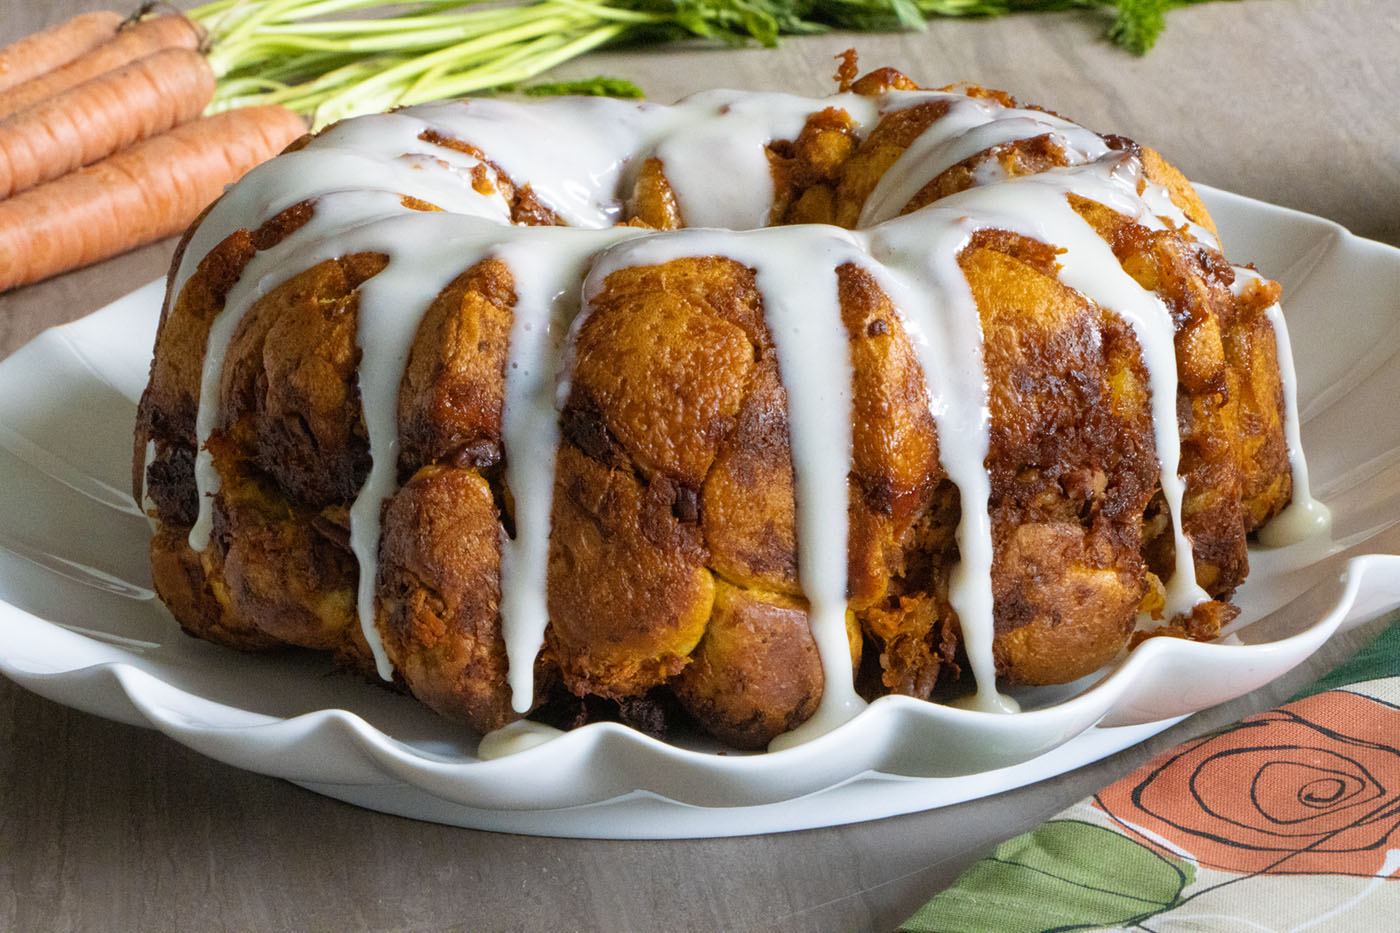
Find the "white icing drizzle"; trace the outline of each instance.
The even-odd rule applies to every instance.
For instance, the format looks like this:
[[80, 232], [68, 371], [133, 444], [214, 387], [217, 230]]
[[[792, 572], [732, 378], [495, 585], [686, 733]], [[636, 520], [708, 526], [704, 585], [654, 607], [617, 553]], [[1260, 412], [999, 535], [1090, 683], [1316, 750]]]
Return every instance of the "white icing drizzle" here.
[[[315, 263], [347, 254], [337, 249], [354, 231], [377, 226], [406, 212], [398, 195], [386, 191], [367, 190], [337, 192], [335, 199], [321, 197], [313, 220], [286, 238], [277, 249], [256, 253], [226, 298], [224, 307], [211, 324], [203, 363], [200, 401], [195, 422], [199, 445], [194, 467], [200, 512], [188, 536], [191, 547], [201, 552], [207, 545], [212, 527], [211, 496], [220, 489], [221, 482], [205, 443], [217, 424], [219, 387], [227, 351], [246, 311], [275, 285]], [[344, 220], [338, 229], [335, 220]]]
[[1175, 229], [1185, 231], [1195, 240], [1212, 249], [1219, 250], [1219, 241], [1210, 230], [1190, 219], [1180, 207], [1173, 202], [1166, 188], [1153, 183], [1147, 183], [1144, 179], [1139, 196], [1151, 214], [1167, 222]]
[[[632, 161], [631, 155], [650, 146], [652, 138], [672, 121], [667, 108], [602, 98], [544, 100], [528, 107], [483, 97], [463, 103], [450, 101], [424, 105], [408, 111], [412, 119], [425, 121], [449, 137], [473, 144], [518, 184], [528, 183], [538, 198], [571, 226], [604, 228], [624, 218], [617, 194], [629, 180], [624, 176]], [[535, 141], [522, 146], [521, 140]]]
[[803, 725], [775, 740], [774, 749], [798, 744], [825, 733], [858, 714], [866, 704], [854, 691], [847, 626], [848, 479], [852, 462], [851, 369], [848, 334], [841, 318], [836, 268], [848, 263], [863, 265], [868, 261], [859, 235], [839, 228], [820, 226], [792, 226], [737, 232], [688, 229], [632, 241], [601, 256], [584, 287], [590, 297], [597, 294], [609, 274], [625, 267], [657, 265], [680, 257], [721, 255], [753, 269], [786, 394], [794, 478], [798, 579], [809, 604], [810, 625], [826, 680], [818, 710]]
[[527, 720], [519, 720], [484, 735], [479, 744], [476, 756], [482, 760], [493, 760], [516, 754], [538, 746], [559, 737], [564, 734], [561, 730], [547, 725]]
[[962, 638], [977, 687], [975, 701], [977, 708], [995, 712], [1010, 708], [996, 690], [993, 655], [992, 532], [989, 513], [990, 483], [985, 464], [989, 449], [990, 408], [982, 352], [982, 335], [979, 314], [957, 258], [978, 226], [966, 213], [937, 210], [915, 223], [888, 223], [874, 230], [870, 250], [884, 268], [876, 277], [897, 308], [919, 358], [938, 433], [939, 458], [945, 472], [957, 488], [962, 510], [956, 535], [960, 559], [950, 578], [949, 602], [958, 616]]
[[[1134, 331], [1148, 377], [1160, 483], [1170, 513], [1176, 550], [1174, 574], [1167, 582], [1165, 616], [1169, 619], [1210, 598], [1196, 582], [1192, 547], [1181, 522], [1184, 485], [1179, 476], [1180, 437], [1176, 414], [1177, 381], [1173, 321], [1163, 302], [1125, 273], [1108, 244], [1071, 208], [1066, 195], [1074, 193], [1114, 208], [1130, 206], [1135, 196], [1133, 173], [1117, 171], [1127, 163], [1127, 156], [1117, 156], [1071, 171], [1059, 169], [1009, 180], [1003, 185], [970, 189], [937, 202], [942, 210], [956, 210], [966, 201], [975, 200], [989, 227], [1008, 230], [1063, 249], [1058, 256], [1061, 282], [1123, 318]], [[1161, 222], [1142, 211], [1139, 221], [1160, 227]]]
[[[434, 214], [405, 215], [362, 230], [369, 234], [363, 239], [348, 237], [340, 242], [339, 256], [370, 251], [394, 243], [411, 243], [420, 262], [405, 262], [397, 247], [388, 249], [389, 263], [383, 270], [360, 286], [356, 340], [362, 354], [358, 377], [361, 405], [371, 453], [370, 471], [350, 510], [350, 545], [361, 567], [356, 601], [361, 624], [374, 655], [380, 677], [391, 679], [393, 671], [374, 625], [381, 507], [397, 488], [398, 435], [397, 412], [398, 389], [423, 312], [459, 272], [457, 264], [473, 254], [451, 238], [441, 238]], [[397, 230], [392, 240], [384, 235]]]
[[[1169, 506], [1177, 554], [1175, 572], [1168, 584], [1168, 612], [1176, 615], [1209, 598], [1195, 581], [1192, 549], [1181, 523], [1184, 486], [1178, 475], [1180, 441], [1176, 415], [1176, 367], [1171, 316], [1162, 302], [1127, 275], [1104, 240], [1073, 210], [1066, 198], [1071, 191], [1112, 207], [1132, 199], [1133, 176], [1115, 171], [1121, 157], [1072, 172], [1059, 170], [1008, 180], [1007, 184], [963, 190], [915, 213], [884, 222], [873, 231], [872, 253], [887, 269], [882, 284], [899, 308], [919, 353], [939, 429], [940, 461], [959, 491], [963, 513], [957, 533], [960, 559], [950, 582], [950, 602], [957, 613], [977, 688], [976, 707], [999, 711], [1010, 707], [994, 688], [992, 602], [990, 578], [993, 550], [988, 514], [989, 485], [985, 465], [989, 417], [977, 311], [956, 259], [976, 229], [1004, 229], [1060, 248], [1061, 282], [1124, 318], [1134, 330], [1148, 374], [1161, 486]], [[894, 270], [914, 278], [907, 285]]]
[[852, 461], [852, 371], [848, 335], [842, 320], [836, 269], [847, 263], [860, 263], [863, 257], [855, 238], [839, 228], [802, 228], [797, 235], [739, 238], [734, 258], [754, 267], [786, 394], [794, 477], [795, 517], [799, 582], [809, 603], [809, 619], [825, 677], [819, 707], [809, 719], [771, 744], [775, 750], [796, 745], [828, 732], [857, 715], [867, 704], [855, 693], [847, 625], [848, 478]]
[[859, 228], [869, 228], [897, 216], [919, 191], [949, 168], [992, 147], [1049, 134], [1063, 149], [1070, 164], [1079, 164], [1100, 157], [1109, 151], [1101, 137], [1075, 124], [1041, 111], [1007, 108], [993, 101], [949, 94], [943, 96], [948, 102], [948, 110], [908, 146], [879, 181], [863, 207], [858, 224]]
[[578, 282], [583, 278], [585, 263], [596, 252], [617, 240], [643, 232], [632, 228], [617, 228], [578, 235], [583, 232], [547, 227], [528, 239], [517, 238], [495, 254], [511, 268], [516, 298], [506, 369], [502, 437], [506, 463], [506, 481], [514, 503], [515, 538], [502, 537], [500, 617], [508, 661], [508, 679], [515, 711], [527, 713], [534, 703], [533, 662], [542, 645], [547, 624], [546, 577], [554, 475], [559, 436], [555, 388], [564, 335], [579, 310]]
[[[545, 588], [552, 491], [559, 432], [556, 409], [567, 398], [573, 338], [585, 315], [578, 308], [616, 268], [692, 256], [723, 255], [754, 269], [787, 398], [794, 472], [799, 574], [827, 684], [818, 711], [804, 726], [773, 743], [782, 748], [825, 734], [864, 706], [854, 690], [846, 625], [848, 475], [851, 468], [851, 364], [833, 270], [849, 262], [869, 272], [891, 298], [918, 353], [937, 426], [941, 464], [961, 495], [960, 558], [949, 589], [978, 689], [970, 705], [990, 712], [1015, 709], [996, 689], [992, 649], [990, 486], [986, 468], [990, 416], [979, 315], [957, 256], [979, 229], [1007, 230], [1060, 248], [1061, 281], [1130, 324], [1148, 376], [1162, 487], [1172, 519], [1178, 562], [1168, 590], [1168, 618], [1207, 598], [1195, 581], [1191, 546], [1182, 528], [1173, 323], [1164, 304], [1125, 273], [1109, 247], [1067, 202], [1074, 192], [1157, 230], [1171, 225], [1212, 246], [1215, 238], [1187, 218], [1162, 187], [1146, 182], [1139, 161], [1084, 129], [1052, 115], [945, 92], [892, 92], [873, 98], [847, 94], [822, 100], [718, 90], [666, 107], [609, 100], [563, 100], [521, 105], [491, 100], [436, 104], [340, 123], [300, 150], [259, 167], [220, 201], [194, 234], [173, 284], [178, 295], [203, 256], [230, 230], [253, 227], [302, 200], [315, 202], [310, 221], [250, 261], [209, 331], [196, 424], [200, 447], [194, 468], [201, 509], [189, 541], [198, 550], [207, 545], [217, 475], [204, 445], [215, 427], [223, 362], [238, 324], [256, 300], [290, 276], [318, 262], [357, 253], [383, 253], [389, 263], [359, 288], [360, 395], [373, 463], [351, 510], [351, 544], [361, 567], [357, 610], [382, 676], [393, 674], [373, 622], [381, 506], [397, 487], [397, 393], [422, 314], [453, 278], [485, 258], [496, 256], [512, 270], [516, 297], [506, 372], [502, 434], [516, 535], [502, 540], [501, 617], [514, 708], [525, 713], [533, 700], [533, 665], [546, 628]], [[884, 114], [937, 99], [950, 106], [888, 169], [864, 206], [858, 230], [811, 226], [728, 232], [767, 225], [774, 200], [766, 143], [797, 137], [810, 115], [831, 106], [846, 109], [860, 137]], [[973, 187], [902, 217], [903, 206], [937, 174], [990, 147], [1049, 134], [1075, 166], [1009, 180], [993, 157], [975, 166]], [[690, 229], [665, 234], [615, 226], [642, 160], [657, 156]], [[509, 205], [499, 191], [478, 192], [471, 182], [484, 171], [489, 181], [524, 185], [573, 228], [512, 228]], [[1272, 308], [1287, 401], [1296, 503], [1311, 501], [1297, 436], [1292, 367], [1281, 316]], [[523, 727], [498, 734], [501, 754], [544, 733]], [[422, 139], [432, 131], [479, 149], [489, 161]], [[403, 203], [406, 196], [437, 205], [443, 213], [416, 212]]]
[[[383, 271], [359, 286], [357, 342], [363, 354], [359, 369], [361, 404], [371, 452], [371, 470], [350, 511], [350, 542], [361, 568], [357, 599], [359, 617], [381, 677], [393, 674], [374, 623], [374, 599], [382, 501], [396, 491], [398, 450], [397, 390], [421, 317], [436, 296], [462, 271], [497, 250], [512, 253], [523, 266], [525, 252], [516, 243], [541, 254], [539, 265], [562, 270], [579, 269], [586, 255], [617, 240], [641, 232], [625, 227], [592, 232], [511, 227], [468, 215], [408, 210], [396, 194], [346, 191], [318, 201], [313, 219], [273, 249], [256, 254], [211, 329], [204, 374], [206, 381], [197, 424], [212, 424], [215, 407], [204, 402], [217, 397], [217, 381], [231, 337], [246, 309], [275, 283], [322, 261], [358, 253], [383, 253], [390, 259]], [[207, 544], [210, 508], [208, 493], [217, 490], [218, 478], [206, 450], [196, 466], [201, 483], [201, 517], [191, 534], [192, 546], [198, 533]], [[524, 576], [543, 580], [542, 558], [520, 561], [519, 553], [545, 553], [534, 537], [520, 538], [506, 552]], [[520, 311], [523, 321], [539, 321], [565, 283], [540, 287], [538, 278], [524, 285], [545, 297], [543, 301], [526, 299]], [[525, 380], [517, 398], [547, 395], [554, 372], [526, 363], [530, 380], [545, 382], [542, 389]], [[523, 505], [528, 529], [541, 511], [547, 537], [549, 502]], [[515, 367], [507, 367], [508, 391], [521, 384], [517, 357]], [[515, 619], [533, 610], [528, 603], [517, 613], [512, 602], [511, 633], [520, 628]], [[528, 438], [522, 442], [528, 452], [540, 445]], [[513, 417], [509, 433], [518, 438]]]
[[[770, 141], [796, 138], [813, 112], [838, 101], [820, 101], [777, 93], [747, 93], [723, 90], [697, 94], [677, 106], [688, 109], [711, 109], [716, 114], [712, 119], [683, 123], [657, 146], [656, 151], [687, 226], [746, 230], [767, 227], [774, 195], [772, 177], [765, 147]], [[875, 111], [869, 99], [845, 94], [839, 101], [858, 123], [871, 119]], [[722, 180], [716, 170], [723, 166]]]
[[[1275, 301], [1265, 312], [1273, 330], [1284, 399], [1284, 430], [1292, 476], [1292, 497], [1288, 506], [1258, 531], [1257, 536], [1262, 545], [1272, 548], [1288, 546], [1328, 532], [1331, 526], [1331, 513], [1327, 506], [1312, 495], [1308, 468], [1300, 437], [1300, 421], [1298, 411], [1296, 369], [1291, 351], [1291, 342], [1281, 306]], [[1232, 291], [1238, 295], [1262, 282], [1262, 276], [1248, 268], [1236, 266]]]

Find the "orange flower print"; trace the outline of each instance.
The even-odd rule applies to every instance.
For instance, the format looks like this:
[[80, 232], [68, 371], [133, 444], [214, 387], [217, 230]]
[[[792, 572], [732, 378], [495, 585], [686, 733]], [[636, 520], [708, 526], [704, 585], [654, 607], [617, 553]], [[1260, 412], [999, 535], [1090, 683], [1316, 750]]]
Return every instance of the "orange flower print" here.
[[1243, 873], [1328, 873], [1373, 876], [1382, 868], [1388, 849], [1400, 848], [1400, 709], [1359, 694], [1329, 690], [1246, 720], [1225, 732], [1174, 749], [1101, 792], [1097, 804], [1136, 835], [1166, 851], [1191, 854], [1202, 866]]

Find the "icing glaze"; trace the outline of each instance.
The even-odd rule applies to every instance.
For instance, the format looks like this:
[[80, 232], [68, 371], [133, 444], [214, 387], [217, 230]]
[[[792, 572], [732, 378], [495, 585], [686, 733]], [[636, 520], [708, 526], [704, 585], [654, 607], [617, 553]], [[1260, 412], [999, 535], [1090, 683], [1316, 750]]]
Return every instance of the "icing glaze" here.
[[[1331, 526], [1331, 511], [1312, 495], [1308, 468], [1300, 437], [1301, 431], [1297, 400], [1297, 383], [1296, 368], [1291, 351], [1291, 343], [1281, 307], [1276, 301], [1265, 312], [1273, 329], [1284, 400], [1284, 431], [1292, 476], [1292, 497], [1288, 506], [1258, 531], [1258, 540], [1266, 547], [1283, 547], [1329, 533]], [[1263, 278], [1252, 269], [1236, 266], [1233, 288], [1236, 294], [1261, 282]]]
[[[249, 262], [209, 330], [196, 423], [199, 516], [189, 536], [192, 548], [207, 547], [217, 475], [204, 443], [217, 427], [219, 384], [229, 345], [246, 310], [286, 278], [321, 261], [359, 253], [382, 253], [388, 264], [358, 289], [359, 390], [371, 453], [370, 473], [351, 508], [351, 545], [361, 568], [357, 611], [382, 676], [393, 675], [374, 622], [381, 504], [396, 491], [398, 387], [422, 314], [460, 272], [493, 256], [509, 266], [515, 287], [502, 428], [507, 484], [515, 504], [514, 537], [503, 536], [500, 611], [513, 707], [523, 713], [534, 703], [533, 666], [547, 626], [545, 587], [558, 412], [568, 394], [572, 339], [609, 272], [689, 256], [725, 256], [753, 270], [786, 393], [795, 485], [798, 574], [826, 680], [819, 708], [806, 724], [773, 743], [779, 749], [827, 732], [859, 713], [847, 635], [847, 503], [852, 437], [849, 338], [842, 323], [835, 269], [849, 263], [869, 273], [893, 301], [919, 358], [938, 431], [941, 464], [961, 496], [958, 563], [949, 587], [978, 691], [967, 702], [978, 710], [1010, 712], [1016, 706], [997, 691], [993, 659], [992, 544], [987, 470], [990, 415], [978, 312], [956, 258], [977, 231], [998, 228], [1059, 247], [1060, 281], [1130, 324], [1149, 379], [1157, 458], [1176, 545], [1176, 569], [1168, 584], [1168, 617], [1208, 598], [1195, 581], [1191, 545], [1182, 528], [1173, 322], [1163, 302], [1125, 273], [1109, 247], [1069, 204], [1071, 193], [1096, 201], [1152, 229], [1178, 228], [1209, 247], [1215, 239], [1176, 207], [1165, 190], [1147, 181], [1135, 154], [1112, 150], [1098, 135], [1052, 115], [945, 92], [892, 92], [873, 98], [847, 94], [821, 99], [716, 90], [668, 107], [603, 99], [548, 101], [525, 105], [489, 100], [433, 104], [337, 124], [299, 150], [259, 167], [215, 205], [191, 239], [173, 285], [176, 295], [226, 230], [254, 227], [301, 201], [313, 202], [312, 219]], [[861, 138], [887, 113], [930, 101], [947, 101], [947, 110], [897, 159], [867, 199], [856, 230], [813, 225], [767, 228], [774, 195], [765, 143], [797, 137], [810, 115], [832, 106], [846, 110]], [[904, 215], [905, 204], [942, 171], [997, 146], [1043, 136], [1062, 149], [1072, 167], [1009, 179], [994, 157], [973, 165], [973, 187]], [[659, 158], [688, 228], [666, 233], [616, 226], [643, 160]], [[512, 227], [505, 182], [529, 187], [568, 227]], [[1282, 316], [1271, 311], [1286, 372], [1296, 503], [1307, 498]], [[499, 754], [547, 735], [521, 727], [499, 742]], [[416, 211], [407, 198], [439, 207], [441, 212]]]

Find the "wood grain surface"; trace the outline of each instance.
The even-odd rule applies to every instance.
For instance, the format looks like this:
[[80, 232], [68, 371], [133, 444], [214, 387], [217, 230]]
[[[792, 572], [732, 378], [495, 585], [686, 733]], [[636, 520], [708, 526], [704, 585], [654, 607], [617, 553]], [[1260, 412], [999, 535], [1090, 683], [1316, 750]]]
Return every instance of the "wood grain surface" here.
[[[1241, 700], [1201, 713], [1143, 745], [1051, 781], [959, 806], [845, 827], [748, 838], [665, 842], [618, 842], [541, 839], [468, 831], [369, 812], [203, 758], [155, 733], [67, 710], [0, 679], [0, 930], [313, 929], [889, 930], [988, 848], [1107, 783], [1174, 742], [1274, 704], [1351, 653], [1377, 625], [1339, 636], [1301, 669]], [[631, 78], [662, 102], [712, 85], [825, 93], [837, 50], [855, 46], [866, 66], [894, 64], [927, 85], [967, 80], [1003, 88], [1102, 131], [1124, 134], [1159, 149], [1196, 180], [1333, 219], [1363, 236], [1400, 243], [1400, 2], [1241, 0], [1175, 10], [1155, 51], [1138, 60], [1102, 42], [1101, 14], [1018, 15], [995, 20], [934, 22], [926, 32], [887, 36], [833, 35], [786, 41], [779, 50], [719, 50], [700, 47], [601, 53], [558, 69], [559, 78], [609, 74]], [[0, 295], [0, 358], [47, 327], [83, 316], [165, 272], [172, 240], [36, 285]], [[0, 45], [99, 3], [90, 0], [0, 1]]]

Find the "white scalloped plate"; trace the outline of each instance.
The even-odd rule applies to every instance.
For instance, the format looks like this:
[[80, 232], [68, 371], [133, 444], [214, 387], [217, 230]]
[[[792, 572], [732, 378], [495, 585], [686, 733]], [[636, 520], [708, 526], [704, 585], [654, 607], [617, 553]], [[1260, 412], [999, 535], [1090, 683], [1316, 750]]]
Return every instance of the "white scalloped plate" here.
[[1202, 189], [1233, 257], [1253, 257], [1263, 273], [1281, 279], [1298, 365], [1304, 437], [1318, 493], [1335, 512], [1332, 539], [1252, 555], [1253, 572], [1238, 597], [1242, 618], [1223, 644], [1151, 639], [1098, 678], [1021, 695], [1030, 712], [1002, 716], [885, 697], [847, 725], [809, 744], [766, 756], [725, 753], [697, 738], [669, 746], [614, 724], [594, 724], [505, 759], [481, 761], [473, 737], [410, 700], [350, 676], [326, 676], [327, 663], [313, 656], [250, 658], [184, 637], [150, 590], [146, 561], [147, 523], [127, 495], [134, 406], [146, 378], [162, 285], [154, 282], [82, 321], [47, 332], [0, 365], [0, 673], [53, 700], [123, 722], [152, 727], [211, 757], [374, 809], [457, 825], [534, 834], [610, 837], [680, 837], [757, 833], [839, 824], [950, 804], [1044, 779], [1136, 743], [1193, 711], [1242, 695], [1297, 665], [1336, 630], [1400, 605], [1400, 557], [1353, 554], [1400, 546], [1400, 285], [1400, 250], [1354, 237], [1328, 221], [1209, 189]]

